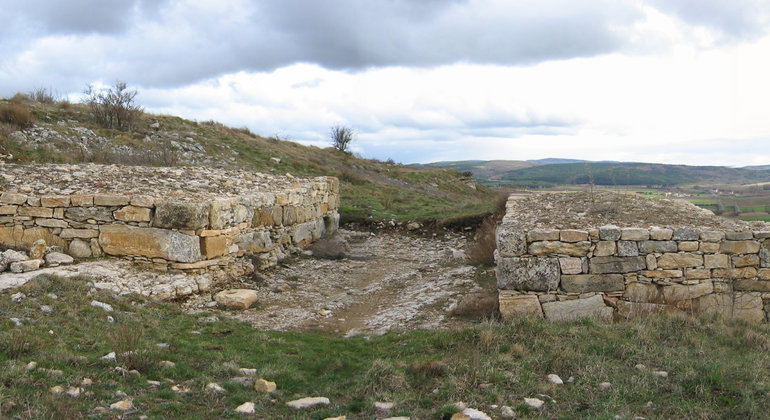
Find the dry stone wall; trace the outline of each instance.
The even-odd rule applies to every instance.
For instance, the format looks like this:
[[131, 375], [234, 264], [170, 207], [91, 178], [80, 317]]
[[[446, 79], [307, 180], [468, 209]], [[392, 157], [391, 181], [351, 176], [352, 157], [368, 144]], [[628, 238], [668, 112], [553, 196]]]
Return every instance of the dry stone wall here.
[[[748, 225], [735, 225], [739, 230], [715, 229], [711, 226], [663, 226], [641, 227], [609, 225], [581, 228], [529, 227], [523, 229], [514, 213], [523, 210], [512, 203], [508, 208], [508, 214], [497, 230], [496, 270], [501, 314], [507, 319], [523, 315], [531, 315], [556, 320], [564, 320], [587, 317], [608, 321], [666, 312], [715, 313], [725, 318], [759, 322], [770, 321], [770, 229], [750, 230]], [[559, 224], [559, 218], [555, 216], [553, 224]], [[713, 226], [724, 226], [722, 220]]]
[[202, 168], [154, 168], [107, 165], [0, 165], [0, 247], [29, 250], [39, 240], [76, 258], [95, 257], [106, 255], [126, 258], [162, 270], [197, 271], [227, 267], [247, 255], [261, 267], [273, 265], [282, 257], [337, 229], [339, 221], [339, 184], [334, 177], [301, 178]]

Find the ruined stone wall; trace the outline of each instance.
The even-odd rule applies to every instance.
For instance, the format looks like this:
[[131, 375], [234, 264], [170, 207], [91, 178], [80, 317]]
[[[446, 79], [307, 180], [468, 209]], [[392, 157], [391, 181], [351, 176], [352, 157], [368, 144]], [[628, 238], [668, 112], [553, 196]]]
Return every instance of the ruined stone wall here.
[[728, 319], [736, 318], [754, 322], [767, 322], [770, 318], [770, 230], [728, 231], [694, 227], [621, 227], [610, 225], [580, 229], [534, 228], [522, 229], [514, 217], [507, 217], [497, 231], [496, 269], [501, 313], [507, 319], [522, 315], [531, 315], [556, 320], [592, 317], [607, 321], [672, 311], [682, 311], [689, 314], [716, 313]]
[[107, 165], [52, 165], [18, 166], [4, 165], [2, 169], [3, 182], [0, 186], [0, 248], [29, 249], [38, 239], [78, 258], [107, 255], [127, 258], [163, 270], [199, 270], [226, 266], [239, 257], [252, 254], [260, 267], [274, 265], [281, 257], [338, 228], [339, 186], [336, 178], [324, 177], [305, 179], [233, 171], [174, 168], [130, 168]]

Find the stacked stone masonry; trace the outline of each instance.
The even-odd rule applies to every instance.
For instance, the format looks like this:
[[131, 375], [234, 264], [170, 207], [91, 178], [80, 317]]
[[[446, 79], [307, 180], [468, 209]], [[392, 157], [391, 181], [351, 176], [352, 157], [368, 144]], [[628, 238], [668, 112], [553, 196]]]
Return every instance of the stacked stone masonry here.
[[0, 247], [27, 250], [41, 238], [47, 246], [57, 247], [76, 258], [95, 257], [106, 255], [127, 258], [163, 270], [197, 271], [227, 267], [240, 257], [248, 256], [259, 267], [274, 265], [284, 255], [336, 230], [338, 226], [339, 188], [337, 178], [321, 177], [308, 179], [212, 169], [123, 167], [107, 165], [37, 165], [31, 166], [3, 165], [0, 169]]
[[727, 319], [740, 319], [752, 322], [770, 321], [770, 231], [726, 231], [692, 227], [620, 227], [613, 225], [582, 229], [563, 229], [537, 228], [526, 231], [518, 229], [513, 218], [508, 218], [497, 230], [497, 278], [501, 313], [506, 320], [523, 314], [557, 320], [591, 317], [606, 321], [625, 319], [657, 313], [682, 312], [689, 314], [717, 314]]

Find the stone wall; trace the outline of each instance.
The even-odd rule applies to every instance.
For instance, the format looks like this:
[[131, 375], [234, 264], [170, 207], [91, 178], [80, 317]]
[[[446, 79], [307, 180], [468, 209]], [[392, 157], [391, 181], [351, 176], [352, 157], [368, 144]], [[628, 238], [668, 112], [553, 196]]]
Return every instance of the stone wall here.
[[667, 312], [716, 313], [728, 319], [736, 318], [752, 322], [766, 322], [770, 317], [770, 230], [726, 231], [700, 227], [620, 227], [612, 225], [579, 229], [535, 228], [523, 230], [513, 217], [507, 217], [497, 230], [496, 270], [501, 314], [506, 319], [522, 315], [532, 315], [557, 320], [591, 317], [607, 321]]
[[336, 178], [328, 177], [301, 179], [289, 175], [282, 177], [237, 171], [173, 168], [133, 168], [97, 165], [52, 165], [20, 166], [4, 165], [0, 187], [0, 248], [29, 249], [38, 239], [77, 258], [107, 255], [130, 259], [161, 270], [200, 270], [226, 266], [239, 257], [248, 255], [262, 267], [277, 264], [278, 258], [338, 229], [339, 186]]

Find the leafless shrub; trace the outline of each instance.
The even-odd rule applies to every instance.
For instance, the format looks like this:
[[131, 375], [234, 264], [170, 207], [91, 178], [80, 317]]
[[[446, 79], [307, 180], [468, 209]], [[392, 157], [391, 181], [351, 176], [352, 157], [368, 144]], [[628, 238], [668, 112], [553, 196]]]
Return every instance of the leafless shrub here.
[[0, 121], [14, 125], [20, 128], [26, 128], [32, 125], [34, 118], [28, 107], [20, 103], [12, 101], [0, 106]]
[[28, 96], [37, 102], [44, 104], [54, 104], [60, 101], [59, 96], [53, 89], [47, 88], [37, 88], [29, 92]]
[[350, 144], [354, 139], [355, 134], [353, 129], [349, 127], [338, 124], [331, 127], [330, 132], [332, 146], [336, 149], [344, 152], [348, 151]]
[[94, 117], [98, 123], [106, 128], [130, 131], [132, 130], [143, 111], [141, 107], [135, 104], [135, 99], [138, 93], [136, 89], [129, 89], [124, 81], [116, 81], [113, 87], [102, 89], [97, 89], [90, 85], [86, 88], [85, 92], [86, 97], [85, 102], [89, 107]]
[[112, 348], [116, 354], [116, 360], [123, 365], [128, 370], [136, 370], [140, 372], [146, 371], [154, 365], [155, 361], [153, 355], [146, 349], [142, 349], [142, 327], [137, 324], [120, 324], [115, 327], [108, 340]]

